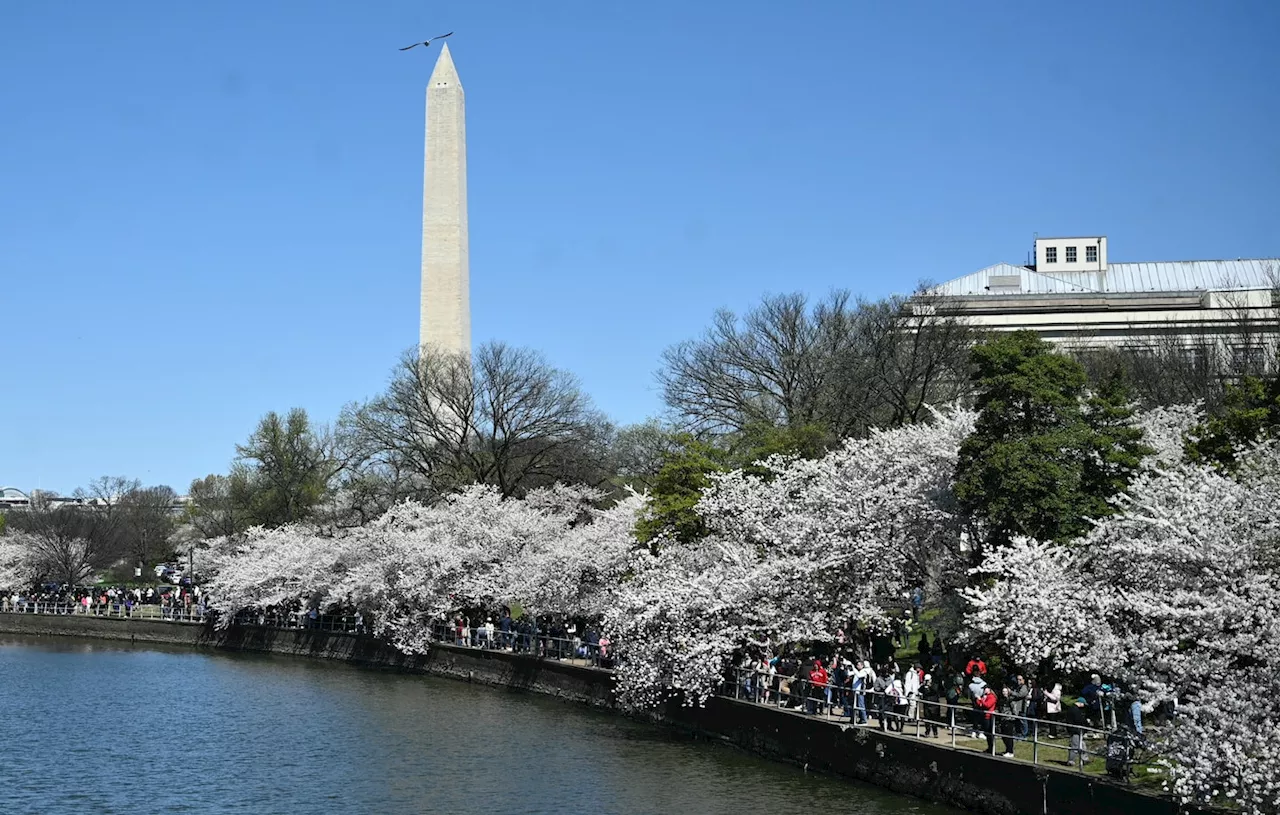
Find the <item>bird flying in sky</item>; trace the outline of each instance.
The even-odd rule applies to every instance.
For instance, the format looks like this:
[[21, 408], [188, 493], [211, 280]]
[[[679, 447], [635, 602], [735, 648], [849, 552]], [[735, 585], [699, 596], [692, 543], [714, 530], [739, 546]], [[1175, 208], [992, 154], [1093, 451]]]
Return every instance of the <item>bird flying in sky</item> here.
[[453, 32], [450, 32], [443, 35], [439, 35], [423, 42], [415, 43], [409, 46], [398, 49], [402, 51], [408, 50], [419, 45], [428, 46], [436, 40], [442, 39], [451, 36]]

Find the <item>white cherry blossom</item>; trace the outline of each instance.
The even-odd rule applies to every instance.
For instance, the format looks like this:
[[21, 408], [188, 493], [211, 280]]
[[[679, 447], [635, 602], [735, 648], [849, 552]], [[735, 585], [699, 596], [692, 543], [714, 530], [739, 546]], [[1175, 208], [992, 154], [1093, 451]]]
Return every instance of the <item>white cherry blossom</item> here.
[[746, 645], [833, 639], [836, 631], [854, 621], [874, 626], [886, 624], [912, 586], [930, 576], [956, 572], [959, 549], [958, 525], [951, 511], [951, 483], [960, 443], [973, 428], [974, 413], [954, 410], [935, 414], [933, 423], [874, 432], [867, 439], [851, 440], [822, 458], [811, 460], [777, 457], [761, 463], [770, 473], [769, 479], [739, 471], [717, 475], [697, 508], [712, 535], [690, 544], [666, 543], [656, 555], [637, 556], [633, 577], [620, 588], [606, 623], [620, 644], [619, 695], [624, 704], [648, 707], [676, 691], [687, 704], [698, 704], [715, 691], [734, 654]]
[[1234, 477], [1208, 466], [1181, 464], [1142, 472], [1117, 503], [1119, 513], [1100, 521], [1084, 539], [1060, 546], [1022, 539], [987, 556], [981, 572], [996, 579], [992, 586], [968, 591], [974, 609], [969, 622], [979, 631], [998, 639], [1014, 658], [1031, 666], [1050, 656], [1062, 670], [1098, 670], [1133, 688], [1147, 701], [1180, 700], [1180, 715], [1172, 728], [1161, 730], [1171, 765], [1171, 790], [1184, 800], [1204, 801], [1227, 795], [1248, 812], [1274, 812], [1280, 801], [1280, 757], [1276, 724], [1280, 716], [1280, 448], [1270, 442], [1245, 451]]

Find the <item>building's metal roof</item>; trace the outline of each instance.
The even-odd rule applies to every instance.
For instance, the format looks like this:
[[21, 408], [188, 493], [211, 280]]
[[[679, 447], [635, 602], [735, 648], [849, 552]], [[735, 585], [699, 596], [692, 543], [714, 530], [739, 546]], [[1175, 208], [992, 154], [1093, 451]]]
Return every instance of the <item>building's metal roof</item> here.
[[[946, 296], [1095, 293], [1112, 294], [1163, 292], [1216, 291], [1273, 288], [1280, 285], [1280, 258], [1229, 260], [1119, 263], [1108, 263], [1106, 272], [1041, 273], [1023, 266], [1001, 263], [935, 286], [931, 291]], [[1009, 283], [1012, 276], [1019, 276], [1021, 286], [998, 285]]]

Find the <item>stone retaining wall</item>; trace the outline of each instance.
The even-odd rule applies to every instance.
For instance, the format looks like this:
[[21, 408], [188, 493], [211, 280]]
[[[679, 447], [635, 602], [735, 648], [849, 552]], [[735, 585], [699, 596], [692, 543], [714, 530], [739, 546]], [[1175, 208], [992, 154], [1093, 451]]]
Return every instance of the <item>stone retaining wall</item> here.
[[[989, 756], [862, 727], [838, 725], [794, 712], [716, 697], [699, 709], [673, 704], [644, 718], [698, 737], [718, 740], [757, 754], [834, 775], [861, 780], [899, 792], [992, 815], [1174, 815], [1181, 811], [1173, 803], [1093, 776]], [[600, 707], [614, 707], [612, 672], [504, 652], [438, 645], [427, 656], [409, 656], [371, 637], [318, 631], [239, 627], [219, 632], [199, 626], [141, 620], [102, 619], [92, 617], [0, 614], [0, 633], [91, 637], [140, 643], [157, 643], [335, 659], [365, 666], [431, 674], [507, 688], [536, 692]]]
[[225, 649], [255, 651], [338, 659], [370, 667], [388, 668], [436, 675], [508, 688], [530, 691], [602, 707], [613, 707], [613, 675], [609, 671], [498, 651], [484, 651], [447, 645], [435, 645], [427, 655], [407, 655], [372, 637], [310, 630], [283, 630], [254, 627], [236, 627], [220, 634], [214, 646]]
[[153, 620], [112, 618], [81, 615], [59, 615], [0, 613], [0, 633], [17, 634], [33, 636], [65, 636], [86, 637], [119, 641], [194, 646], [205, 644], [209, 637], [204, 626]]

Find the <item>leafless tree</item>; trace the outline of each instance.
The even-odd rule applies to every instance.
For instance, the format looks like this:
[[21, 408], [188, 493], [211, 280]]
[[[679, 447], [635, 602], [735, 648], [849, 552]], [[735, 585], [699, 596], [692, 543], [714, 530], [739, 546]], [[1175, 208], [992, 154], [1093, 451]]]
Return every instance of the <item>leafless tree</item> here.
[[[693, 427], [713, 431], [737, 431], [756, 424], [804, 425], [818, 420], [826, 383], [828, 346], [842, 344], [843, 336], [830, 336], [847, 316], [848, 294], [836, 292], [812, 314], [804, 294], [771, 295], [741, 318], [729, 310], [719, 310], [704, 337], [683, 342], [663, 352], [663, 366], [658, 375], [668, 405]], [[829, 314], [829, 319], [820, 323], [819, 314]]]
[[761, 425], [824, 426], [835, 438], [863, 434], [871, 426], [889, 426], [923, 419], [926, 404], [950, 401], [967, 391], [967, 352], [977, 335], [963, 318], [940, 314], [933, 299], [922, 290], [912, 297], [895, 297], [876, 302], [853, 300], [847, 292], [836, 291], [812, 306], [801, 294], [771, 295], [740, 318], [728, 310], [717, 313], [712, 326], [701, 338], [686, 341], [666, 350], [658, 376], [667, 405], [687, 429], [710, 432], [741, 432]]
[[136, 566], [144, 569], [157, 558], [166, 557], [173, 552], [170, 540], [176, 525], [177, 517], [174, 510], [177, 496], [172, 488], [163, 485], [136, 489], [128, 493], [121, 499], [119, 508], [123, 515], [122, 521], [125, 546]]
[[678, 450], [677, 431], [654, 418], [644, 422], [619, 428], [614, 437], [612, 448], [612, 465], [620, 484], [629, 486], [637, 490], [643, 490], [651, 486], [655, 478], [668, 456]]
[[73, 496], [87, 506], [94, 507], [99, 521], [99, 534], [121, 535], [125, 517], [123, 506], [128, 496], [141, 488], [141, 482], [137, 479], [124, 476], [101, 476], [90, 481], [87, 487], [75, 489]]
[[[859, 301], [856, 341], [847, 352], [847, 361], [837, 360], [837, 368], [849, 378], [856, 377], [860, 382], [856, 387], [864, 393], [863, 412], [873, 426], [895, 426], [917, 422], [927, 418], [927, 406], [945, 404], [962, 399], [969, 393], [968, 360], [970, 347], [981, 338], [977, 330], [961, 318], [940, 313], [938, 298], [922, 286], [912, 297], [893, 296], [876, 302]], [[856, 426], [856, 416], [845, 422], [846, 431], [864, 432], [866, 428]]]
[[570, 374], [549, 365], [539, 353], [494, 342], [480, 347], [472, 358], [428, 349], [407, 353], [394, 371], [386, 392], [364, 404], [347, 408], [340, 421], [341, 435], [355, 451], [364, 471], [371, 469], [404, 493], [429, 499], [471, 483], [494, 484], [504, 496], [518, 496], [535, 487], [561, 480], [601, 484], [607, 477], [606, 466], [611, 428]]
[[8, 518], [9, 534], [14, 534], [22, 545], [29, 546], [35, 571], [44, 578], [71, 585], [82, 583], [97, 571], [107, 568], [119, 559], [122, 546], [119, 525], [104, 508], [78, 503], [65, 502], [48, 495], [33, 496], [32, 504], [21, 512], [15, 512]]

